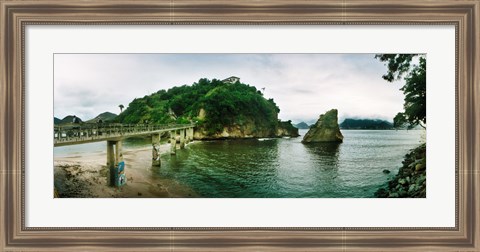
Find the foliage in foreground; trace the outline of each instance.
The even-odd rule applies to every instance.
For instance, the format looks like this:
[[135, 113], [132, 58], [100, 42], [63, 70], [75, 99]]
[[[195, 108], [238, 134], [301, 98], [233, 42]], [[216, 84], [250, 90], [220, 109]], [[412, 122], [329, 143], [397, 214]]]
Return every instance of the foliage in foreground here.
[[[400, 79], [404, 76], [405, 84], [400, 90], [405, 94], [404, 103], [404, 111], [397, 114], [394, 118], [394, 127], [399, 128], [406, 126], [412, 128], [419, 125], [425, 128], [426, 126], [426, 60], [425, 55], [407, 54], [379, 54], [374, 57], [387, 64], [388, 70], [387, 74], [381, 76], [387, 81], [392, 82]], [[419, 64], [412, 64], [413, 59], [418, 57]]]

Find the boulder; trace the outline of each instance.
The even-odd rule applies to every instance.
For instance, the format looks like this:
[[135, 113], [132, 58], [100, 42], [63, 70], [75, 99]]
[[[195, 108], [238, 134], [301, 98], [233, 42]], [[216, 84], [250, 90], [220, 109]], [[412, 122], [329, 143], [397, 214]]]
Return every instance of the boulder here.
[[426, 169], [426, 159], [424, 158], [422, 159], [418, 162], [415, 163], [415, 170], [418, 171], [422, 171]]
[[343, 136], [340, 131], [338, 123], [338, 111], [335, 109], [333, 109], [321, 115], [318, 120], [309, 130], [303, 138], [302, 143], [328, 142], [343, 142]]

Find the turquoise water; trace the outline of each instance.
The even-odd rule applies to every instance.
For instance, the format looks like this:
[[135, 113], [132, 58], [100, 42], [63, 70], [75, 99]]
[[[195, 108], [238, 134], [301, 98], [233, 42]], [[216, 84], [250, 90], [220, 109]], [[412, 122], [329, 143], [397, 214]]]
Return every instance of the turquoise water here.
[[[194, 190], [200, 197], [211, 198], [358, 198], [373, 197], [374, 192], [398, 171], [404, 156], [409, 150], [418, 146], [425, 132], [420, 130], [404, 131], [376, 130], [343, 130], [344, 142], [340, 144], [326, 143], [305, 145], [301, 143], [302, 136], [296, 138], [233, 140], [196, 142], [189, 144], [184, 150], [177, 150], [177, 155], [162, 154], [162, 167], [151, 168], [152, 177], [171, 179]], [[104, 151], [106, 143], [95, 143], [88, 146], [84, 145], [56, 148], [55, 155], [73, 155], [83, 153], [87, 150], [91, 152]], [[147, 140], [139, 140], [132, 143], [126, 142], [123, 148], [133, 148], [150, 146]], [[391, 171], [389, 175], [382, 173], [385, 169]], [[305, 134], [307, 130], [300, 130], [301, 135]]]
[[[176, 156], [163, 155], [164, 161], [161, 168], [153, 170], [155, 174], [160, 177], [174, 179], [191, 187], [202, 197], [237, 198], [302, 198], [306, 197], [321, 198], [373, 197], [374, 192], [398, 171], [405, 154], [420, 143], [422, 131], [379, 131], [343, 130], [344, 142], [340, 144], [330, 143], [304, 145], [300, 142], [302, 138], [257, 140], [237, 140], [197, 142], [188, 146], [186, 150], [177, 152]], [[386, 169], [390, 170], [392, 174], [386, 175], [382, 172]], [[305, 134], [306, 130], [299, 133]]]

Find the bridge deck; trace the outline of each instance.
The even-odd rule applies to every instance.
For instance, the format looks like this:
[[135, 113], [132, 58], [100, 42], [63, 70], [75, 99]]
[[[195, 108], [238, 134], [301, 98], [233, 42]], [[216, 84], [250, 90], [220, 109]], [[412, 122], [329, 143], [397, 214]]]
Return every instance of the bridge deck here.
[[145, 135], [156, 134], [171, 131], [191, 128], [195, 127], [195, 124], [152, 125], [142, 124], [132, 125], [118, 124], [73, 124], [66, 126], [54, 126], [54, 147], [63, 146], [111, 140], [116, 140], [131, 137]]

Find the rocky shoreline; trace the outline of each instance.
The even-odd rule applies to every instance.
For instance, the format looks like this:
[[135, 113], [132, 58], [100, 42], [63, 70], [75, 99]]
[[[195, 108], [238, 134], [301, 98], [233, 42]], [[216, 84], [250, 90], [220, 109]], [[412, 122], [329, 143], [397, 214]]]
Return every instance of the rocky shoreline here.
[[293, 127], [290, 121], [283, 122], [279, 121], [277, 126], [273, 128], [263, 127], [258, 127], [253, 123], [249, 123], [242, 125], [238, 125], [236, 124], [228, 126], [224, 126], [223, 131], [212, 134], [209, 134], [207, 130], [203, 127], [199, 126], [196, 129], [194, 133], [194, 140], [217, 140], [240, 139], [269, 138], [294, 137], [299, 137], [298, 128]]
[[378, 189], [375, 193], [375, 197], [382, 198], [426, 198], [426, 144], [422, 144], [405, 155], [405, 159], [402, 162], [402, 166], [395, 177], [387, 183], [386, 187]]

